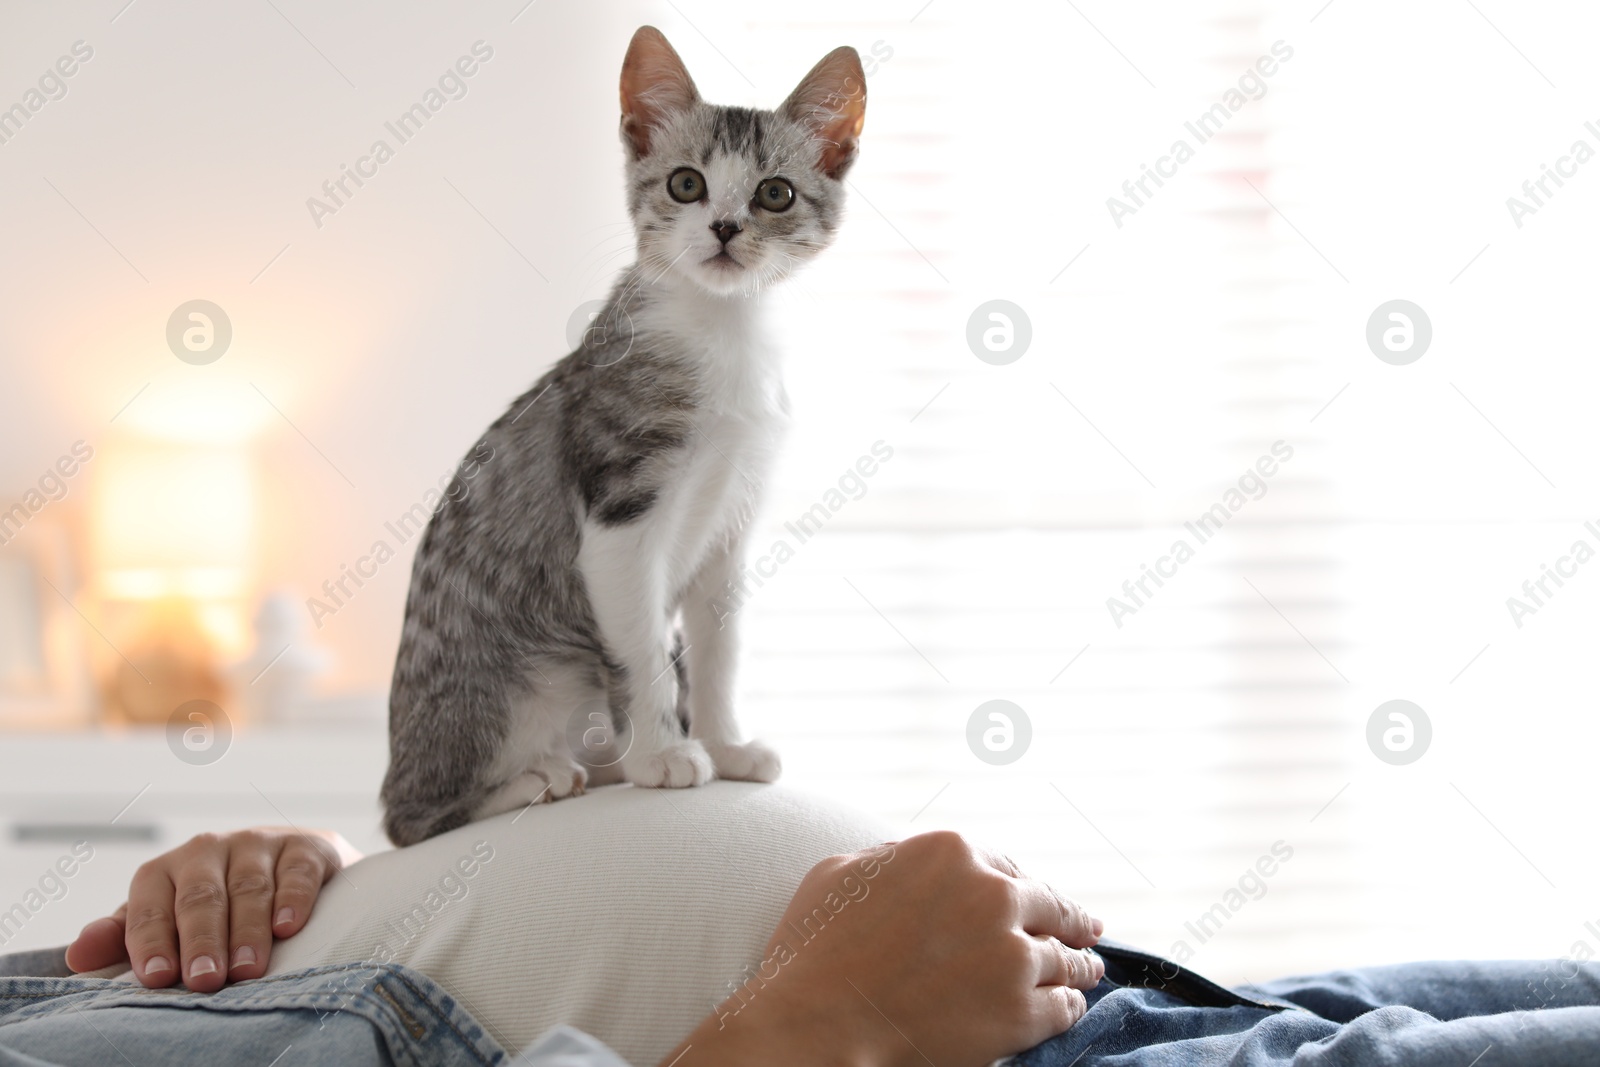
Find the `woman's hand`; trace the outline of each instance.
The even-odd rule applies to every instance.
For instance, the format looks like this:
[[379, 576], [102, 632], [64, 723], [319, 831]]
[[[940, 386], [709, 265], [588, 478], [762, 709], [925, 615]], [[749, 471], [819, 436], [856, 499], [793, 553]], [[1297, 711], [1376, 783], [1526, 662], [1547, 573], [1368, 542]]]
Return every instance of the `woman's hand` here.
[[1103, 978], [1104, 962], [1087, 948], [1097, 943], [1103, 925], [1041, 883], [1028, 879], [1007, 859], [975, 849], [956, 833], [938, 832], [821, 862], [804, 878], [759, 967], [733, 979], [744, 984], [664, 1061], [692, 1067], [761, 1062], [769, 1065], [835, 1063], [920, 1067], [930, 1059], [944, 1067], [981, 1067], [1068, 1029], [1087, 1010], [1083, 994]]
[[67, 950], [67, 964], [77, 973], [129, 961], [137, 978], [147, 987], [165, 987], [181, 979], [191, 991], [214, 992], [230, 981], [259, 977], [267, 970], [273, 938], [289, 938], [304, 926], [323, 883], [361, 855], [336, 832], [264, 827], [221, 835], [205, 833], [141, 866], [132, 880], [128, 900], [112, 916], [89, 923]]

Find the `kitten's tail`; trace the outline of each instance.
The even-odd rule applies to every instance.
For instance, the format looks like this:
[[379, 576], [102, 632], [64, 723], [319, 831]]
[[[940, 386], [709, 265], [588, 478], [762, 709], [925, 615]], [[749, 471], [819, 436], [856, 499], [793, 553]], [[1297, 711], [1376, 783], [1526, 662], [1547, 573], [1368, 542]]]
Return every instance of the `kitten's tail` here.
[[468, 795], [443, 806], [431, 801], [418, 801], [389, 797], [387, 787], [383, 799], [385, 808], [383, 822], [384, 831], [392, 843], [398, 847], [406, 847], [457, 828], [472, 821], [473, 806], [480, 801], [476, 796]]

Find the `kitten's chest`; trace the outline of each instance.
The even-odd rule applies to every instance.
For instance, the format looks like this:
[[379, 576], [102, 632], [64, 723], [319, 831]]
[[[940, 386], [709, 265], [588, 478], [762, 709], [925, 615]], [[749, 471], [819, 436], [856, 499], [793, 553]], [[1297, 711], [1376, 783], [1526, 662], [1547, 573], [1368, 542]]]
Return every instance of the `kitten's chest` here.
[[[756, 506], [787, 426], [787, 400], [780, 382], [773, 379], [738, 392], [725, 393], [697, 409], [674, 492], [683, 496], [678, 512], [690, 517], [687, 529], [699, 529], [704, 538], [716, 538], [747, 521]], [[688, 537], [689, 545], [700, 539]]]
[[662, 487], [657, 528], [675, 586], [689, 579], [711, 552], [747, 526], [759, 503], [760, 494], [788, 422], [788, 401], [782, 384], [780, 356], [756, 307], [743, 302], [698, 303], [677, 299], [656, 306], [652, 324], [693, 369], [695, 404], [690, 416], [692, 424], [673, 470]]
[[695, 489], [714, 491], [717, 485], [726, 481], [730, 498], [752, 494], [761, 483], [788, 421], [788, 400], [782, 383], [780, 355], [758, 314], [747, 310], [740, 313], [725, 312], [697, 318], [692, 328], [680, 321], [678, 341], [689, 353], [696, 370], [696, 400], [693, 431], [688, 438], [688, 476]]
[[780, 382], [772, 376], [760, 382], [724, 383], [724, 390], [707, 398], [694, 414], [694, 426], [677, 472], [667, 487], [662, 516], [670, 530], [666, 543], [668, 571], [673, 587], [682, 588], [716, 550], [734, 540], [748, 525], [760, 504], [761, 491], [781, 443], [787, 423], [787, 401]]

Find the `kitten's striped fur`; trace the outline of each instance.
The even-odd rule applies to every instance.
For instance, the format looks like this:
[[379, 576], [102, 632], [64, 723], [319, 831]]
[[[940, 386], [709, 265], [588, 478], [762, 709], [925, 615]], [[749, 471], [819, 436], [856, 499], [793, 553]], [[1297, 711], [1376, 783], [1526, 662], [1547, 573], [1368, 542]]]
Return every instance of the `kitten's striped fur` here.
[[[840, 223], [844, 174], [854, 158], [865, 104], [863, 74], [854, 49], [836, 49], [772, 112], [703, 103], [675, 52], [658, 31], [645, 26], [633, 38], [621, 77], [629, 202], [640, 260], [624, 273], [582, 347], [559, 362], [493, 424], [475, 447], [472, 478], [451, 486], [450, 502], [433, 517], [416, 556], [391, 694], [391, 763], [382, 791], [386, 831], [403, 846], [488, 815], [583, 790], [589, 775], [570, 747], [599, 717], [614, 724], [621, 774], [639, 786], [689, 786], [713, 776], [771, 781], [779, 771], [775, 752], [740, 737], [732, 704], [736, 630], [714, 607], [740, 566], [741, 540], [779, 438], [787, 407], [774, 348], [763, 333], [759, 294], [830, 243]], [[768, 211], [753, 203], [758, 182], [783, 177], [795, 190], [788, 210]], [[668, 178], [685, 166], [704, 176], [705, 200], [681, 204], [668, 192]]]

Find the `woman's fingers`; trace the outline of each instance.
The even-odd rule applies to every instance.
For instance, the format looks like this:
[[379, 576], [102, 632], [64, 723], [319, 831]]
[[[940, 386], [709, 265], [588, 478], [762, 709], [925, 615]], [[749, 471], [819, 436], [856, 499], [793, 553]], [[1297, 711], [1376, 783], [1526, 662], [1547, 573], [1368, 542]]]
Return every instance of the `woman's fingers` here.
[[227, 980], [233, 981], [259, 977], [266, 972], [272, 940], [271, 915], [274, 902], [275, 850], [264, 835], [247, 832], [233, 835], [227, 870], [227, 914], [229, 928], [227, 966]]
[[273, 937], [289, 937], [304, 925], [323, 883], [345, 864], [361, 856], [337, 833], [270, 827], [225, 834], [201, 834], [138, 868], [130, 888], [128, 902], [113, 916], [88, 924], [67, 951], [68, 964], [76, 971], [95, 970], [127, 959], [142, 984], [162, 988], [181, 980], [194, 991], [213, 992], [232, 980], [259, 977], [267, 971]]
[[229, 897], [227, 889], [227, 849], [212, 847], [214, 842], [205, 842], [205, 847], [199, 848], [180, 865], [174, 878], [174, 909], [184, 983], [193, 991], [211, 992], [221, 988], [226, 982], [229, 944]]
[[277, 861], [275, 873], [275, 891], [272, 909], [272, 931], [278, 938], [285, 938], [299, 931], [308, 918], [322, 886], [340, 866], [339, 860], [313, 838], [301, 836], [286, 841]]
[[179, 979], [176, 929], [174, 921], [174, 888], [170, 877], [158, 862], [142, 865], [136, 872], [132, 881], [124, 920], [127, 955], [135, 974], [146, 987], [156, 988], [168, 986]]
[[112, 916], [95, 920], [86, 925], [66, 951], [66, 961], [69, 968], [78, 973], [94, 970], [120, 963], [128, 959], [125, 937], [125, 917], [128, 906], [125, 902]]
[[978, 854], [991, 867], [1014, 880], [1014, 888], [1021, 905], [1023, 929], [1028, 933], [1053, 936], [1076, 948], [1086, 948], [1096, 944], [1105, 924], [1091, 916], [1076, 902], [1061, 897], [1045, 884], [1028, 878], [1013, 860], [1002, 854], [980, 850]]
[[1035, 1043], [1064, 1032], [1077, 1023], [1087, 1011], [1087, 1004], [1083, 993], [1077, 989], [1062, 985], [1040, 986], [1035, 992], [1040, 1018]]
[[1104, 924], [1092, 917], [1076, 902], [1060, 897], [1044, 883], [1023, 878], [1019, 880], [1017, 888], [1020, 896], [1023, 928], [1029, 934], [1051, 936], [1075, 948], [1087, 948], [1096, 944]]
[[1063, 986], [1082, 991], [1093, 989], [1104, 976], [1104, 961], [1092, 951], [1069, 948], [1053, 937], [1033, 936], [1032, 940], [1037, 967], [1037, 986]]

